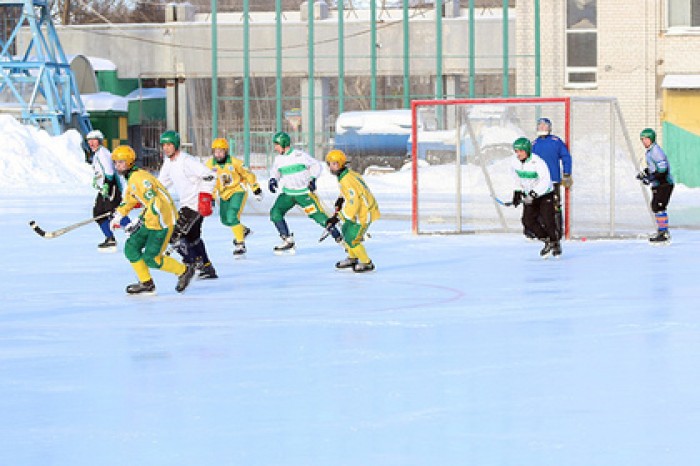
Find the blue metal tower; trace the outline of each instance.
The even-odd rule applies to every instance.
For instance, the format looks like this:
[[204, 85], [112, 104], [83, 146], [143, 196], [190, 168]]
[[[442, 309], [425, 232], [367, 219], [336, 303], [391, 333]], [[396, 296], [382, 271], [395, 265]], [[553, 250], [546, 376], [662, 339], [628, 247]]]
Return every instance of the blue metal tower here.
[[[16, 12], [16, 23], [12, 29], [7, 29], [8, 33], [6, 38], [0, 37], [0, 111], [14, 113], [24, 124], [32, 124], [43, 128], [56, 136], [69, 128], [76, 128], [84, 135], [92, 128], [78, 91], [75, 78], [61, 45], [51, 18], [49, 0], [0, 0], [0, 11]], [[18, 40], [20, 29], [27, 26], [32, 34], [26, 44], [21, 44]], [[12, 14], [7, 14], [0, 17], [12, 18]]]

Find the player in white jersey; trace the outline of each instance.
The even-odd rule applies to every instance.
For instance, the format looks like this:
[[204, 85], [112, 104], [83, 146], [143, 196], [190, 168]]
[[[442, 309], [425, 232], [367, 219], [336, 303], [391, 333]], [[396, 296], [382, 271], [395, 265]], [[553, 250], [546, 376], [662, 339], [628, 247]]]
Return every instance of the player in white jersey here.
[[168, 190], [173, 190], [178, 194], [180, 207], [178, 219], [171, 241], [182, 256], [185, 263], [194, 263], [200, 271], [199, 278], [217, 278], [217, 274], [208, 256], [201, 234], [201, 230], [204, 217], [211, 215], [212, 211], [212, 194], [216, 182], [216, 178], [212, 171], [196, 158], [180, 149], [180, 135], [174, 131], [166, 131], [161, 135], [160, 142], [165, 156], [161, 168], [158, 179]]
[[[316, 179], [321, 175], [323, 168], [322, 163], [303, 151], [291, 147], [291, 139], [287, 133], [279, 132], [273, 136], [274, 151], [278, 154], [274, 161], [269, 182], [269, 190], [273, 193], [280, 192], [270, 211], [270, 218], [277, 229], [283, 242], [274, 248], [275, 254], [290, 253], [295, 253], [295, 243], [285, 219], [286, 213], [296, 205], [300, 206], [306, 215], [325, 229], [328, 217], [321, 206], [319, 198], [315, 193], [316, 189]], [[342, 236], [334, 225], [328, 229], [336, 242], [342, 242]]]
[[[121, 202], [125, 181], [114, 169], [114, 164], [110, 151], [103, 145], [104, 135], [100, 130], [92, 130], [85, 136], [90, 151], [89, 158], [92, 162], [92, 166], [94, 174], [92, 185], [98, 192], [95, 199], [93, 209], [93, 217], [98, 217], [115, 210]], [[116, 240], [113, 232], [110, 227], [110, 216], [101, 217], [96, 221], [105, 237], [104, 241], [98, 244], [98, 250], [102, 252], [116, 252]], [[122, 227], [129, 225], [130, 219], [125, 216], [122, 220]]]
[[516, 155], [511, 161], [511, 171], [513, 175], [516, 187], [514, 191], [512, 204], [516, 206], [523, 203], [522, 225], [529, 231], [546, 244], [539, 254], [545, 259], [551, 255], [558, 256], [562, 253], [559, 234], [555, 218], [556, 212], [553, 186], [546, 162], [532, 151], [530, 141], [524, 137], [516, 140], [513, 144], [513, 148]]

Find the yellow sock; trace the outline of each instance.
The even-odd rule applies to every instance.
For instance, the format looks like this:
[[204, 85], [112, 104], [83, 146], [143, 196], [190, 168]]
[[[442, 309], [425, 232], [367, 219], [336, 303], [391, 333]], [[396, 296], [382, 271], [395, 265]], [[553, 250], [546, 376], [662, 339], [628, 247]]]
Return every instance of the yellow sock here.
[[180, 262], [173, 258], [169, 256], [163, 256], [162, 260], [162, 264], [160, 269], [166, 272], [172, 273], [178, 276], [185, 272], [186, 266]]
[[366, 252], [364, 247], [361, 243], [356, 246], [352, 248], [348, 248], [348, 253], [349, 257], [353, 258], [357, 258], [360, 262], [364, 263], [368, 263], [371, 261]]
[[236, 241], [239, 242], [243, 242], [244, 240], [244, 236], [245, 228], [242, 223], [232, 227], [233, 234]]
[[151, 276], [148, 267], [143, 259], [139, 260], [139, 261], [131, 263], [132, 266], [136, 273], [138, 280], [143, 283], [151, 280]]

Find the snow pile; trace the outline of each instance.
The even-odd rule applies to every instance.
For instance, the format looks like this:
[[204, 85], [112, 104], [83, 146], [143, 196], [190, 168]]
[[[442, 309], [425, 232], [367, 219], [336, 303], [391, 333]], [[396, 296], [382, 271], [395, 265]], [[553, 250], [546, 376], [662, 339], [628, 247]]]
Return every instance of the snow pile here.
[[82, 137], [76, 130], [70, 130], [63, 134], [55, 137], [32, 126], [20, 124], [16, 119], [8, 115], [0, 115], [0, 187], [3, 191], [18, 190], [30, 192], [35, 191], [38, 185], [53, 185], [52, 192], [61, 188], [72, 191], [85, 187], [90, 189], [92, 177], [92, 169], [84, 160], [84, 153], [81, 147]]

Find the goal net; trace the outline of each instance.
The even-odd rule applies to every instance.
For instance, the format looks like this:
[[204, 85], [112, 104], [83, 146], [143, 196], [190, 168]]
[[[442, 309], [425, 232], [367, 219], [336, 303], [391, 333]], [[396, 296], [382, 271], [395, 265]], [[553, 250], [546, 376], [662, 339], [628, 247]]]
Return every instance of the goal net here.
[[641, 154], [636, 155], [616, 100], [612, 98], [519, 98], [412, 101], [412, 133], [408, 143], [413, 162], [412, 209], [413, 232], [418, 234], [445, 233], [522, 232], [521, 208], [506, 207], [500, 203], [510, 201], [516, 185], [510, 170], [513, 141], [519, 137], [535, 138], [537, 121], [541, 117], [549, 118], [553, 125], [552, 133], [566, 141], [573, 158], [573, 187], [569, 190], [562, 189], [566, 238], [598, 238], [635, 237], [648, 233], [655, 228], [649, 205], [649, 191], [634, 177], [639, 170]]

